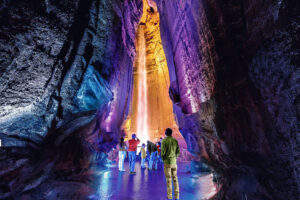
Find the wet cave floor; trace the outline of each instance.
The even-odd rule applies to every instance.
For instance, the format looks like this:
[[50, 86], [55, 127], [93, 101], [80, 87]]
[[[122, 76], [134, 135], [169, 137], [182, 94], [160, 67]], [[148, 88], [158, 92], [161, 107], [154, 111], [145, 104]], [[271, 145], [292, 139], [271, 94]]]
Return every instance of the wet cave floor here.
[[[163, 164], [160, 163], [157, 171], [149, 171], [146, 169], [141, 169], [140, 162], [138, 161], [135, 168], [136, 175], [129, 174], [129, 163], [125, 161], [125, 166], [126, 172], [119, 172], [117, 164], [113, 163], [105, 170], [101, 170], [98, 175], [94, 186], [97, 192], [96, 194], [90, 195], [88, 199], [97, 200], [159, 200], [163, 199], [167, 196], [166, 191], [166, 184], [163, 169]], [[211, 198], [215, 194], [216, 190], [215, 184], [213, 182], [213, 176], [207, 173], [195, 176], [187, 172], [190, 164], [188, 161], [184, 163], [178, 163], [178, 173], [180, 192], [180, 199], [187, 200], [203, 200]]]

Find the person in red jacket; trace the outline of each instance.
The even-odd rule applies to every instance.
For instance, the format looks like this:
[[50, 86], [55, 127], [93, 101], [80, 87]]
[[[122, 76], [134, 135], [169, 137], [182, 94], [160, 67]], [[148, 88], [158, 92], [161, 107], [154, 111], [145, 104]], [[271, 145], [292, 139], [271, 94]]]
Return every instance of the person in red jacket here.
[[[158, 154], [157, 159], [157, 163], [160, 162], [162, 162], [161, 155], [161, 142], [157, 142], [156, 147], [157, 145]], [[157, 164], [156, 163], [156, 165], [157, 165]]]
[[130, 170], [130, 174], [136, 174], [135, 170], [134, 172], [135, 166], [136, 156], [137, 146], [140, 142], [140, 141], [136, 136], [136, 134], [132, 134], [132, 139], [128, 141], [129, 145], [128, 152], [129, 158]]

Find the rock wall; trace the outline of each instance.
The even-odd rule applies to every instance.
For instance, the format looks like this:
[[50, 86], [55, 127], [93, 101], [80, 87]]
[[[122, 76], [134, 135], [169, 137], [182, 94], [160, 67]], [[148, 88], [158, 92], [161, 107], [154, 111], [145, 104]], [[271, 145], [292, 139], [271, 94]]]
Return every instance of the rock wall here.
[[215, 179], [221, 188], [215, 199], [297, 199], [299, 192], [299, 165], [297, 161], [299, 154], [299, 139], [298, 104], [299, 86], [296, 82], [299, 76], [299, 55], [299, 4], [294, 1], [224, 1], [214, 0], [192, 1], [187, 0], [183, 1], [156, 0], [161, 17], [161, 33], [172, 81], [170, 95], [175, 105], [174, 109], [177, 116], [180, 130], [187, 142], [191, 152], [202, 157], [202, 161], [208, 163], [216, 173]]
[[[89, 166], [94, 162], [104, 162], [105, 158], [100, 152], [108, 151], [118, 140], [121, 125], [127, 113], [131, 93], [132, 81], [132, 65], [135, 54], [134, 42], [136, 29], [142, 12], [142, 1], [96, 1], [92, 0], [84, 1], [79, 0], [71, 1], [36, 1], [32, 0], [18, 1], [5, 1], [0, 3], [0, 127], [0, 138], [2, 142], [1, 152], [0, 183], [0, 198], [35, 199], [39, 198], [52, 199], [58, 198], [73, 199], [83, 198], [91, 191], [86, 181], [90, 179]], [[70, 188], [59, 187], [64, 184], [70, 184]]]
[[14, 2], [4, 1], [1, 6], [1, 17], [3, 22], [1, 32], [1, 59], [1, 102], [0, 111], [1, 115], [0, 122], [1, 132], [7, 136], [2, 142], [4, 146], [20, 146], [26, 144], [9, 138], [17, 136], [23, 139], [31, 140], [37, 143], [41, 142], [50, 129], [54, 130], [63, 126], [73, 119], [74, 114], [82, 118], [81, 124], [76, 125], [75, 129], [91, 121], [95, 116], [100, 107], [111, 101], [107, 115], [111, 114], [106, 126], [107, 131], [112, 131], [111, 122], [121, 124], [125, 115], [132, 84], [132, 60], [135, 56], [134, 41], [136, 27], [140, 17], [142, 4], [134, 1], [129, 3], [107, 2], [95, 2], [91, 1], [83, 3], [79, 1], [57, 3], [48, 1], [39, 3], [31, 1]]
[[[127, 114], [132, 91], [132, 65], [135, 54], [134, 40], [142, 9], [142, 0], [66, 1], [5, 0], [0, 2], [0, 135], [3, 146], [0, 150], [0, 199], [55, 199], [60, 198], [73, 199], [86, 197], [92, 189], [88, 187], [91, 173], [89, 169], [92, 162], [104, 162], [105, 155], [98, 152], [107, 152], [117, 140], [120, 128]], [[178, 1], [156, 0], [160, 17], [161, 36], [170, 74], [171, 86], [169, 90], [180, 130], [187, 142], [189, 150], [211, 166], [220, 190], [216, 199], [298, 199], [299, 193], [299, 83], [299, 2], [292, 0], [263, 1], [183, 0]], [[60, 187], [66, 184], [71, 187]]]

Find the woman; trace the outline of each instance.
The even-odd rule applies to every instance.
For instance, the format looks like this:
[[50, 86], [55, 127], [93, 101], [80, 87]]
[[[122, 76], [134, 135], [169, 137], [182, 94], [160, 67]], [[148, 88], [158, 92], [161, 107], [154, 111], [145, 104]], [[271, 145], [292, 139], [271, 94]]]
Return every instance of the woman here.
[[145, 169], [143, 168], [145, 168], [145, 164], [146, 156], [145, 144], [143, 142], [141, 150], [141, 168]]
[[120, 138], [119, 149], [119, 171], [125, 171], [124, 167], [124, 163], [126, 156], [127, 145], [126, 144], [124, 141], [124, 138], [122, 137]]

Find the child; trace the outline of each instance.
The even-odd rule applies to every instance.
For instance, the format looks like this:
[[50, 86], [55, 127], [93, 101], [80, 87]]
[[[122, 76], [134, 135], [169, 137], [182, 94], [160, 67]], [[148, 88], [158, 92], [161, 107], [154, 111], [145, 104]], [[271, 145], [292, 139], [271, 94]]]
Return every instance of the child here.
[[143, 142], [141, 150], [141, 168], [145, 168], [146, 153], [145, 149], [145, 145]]

